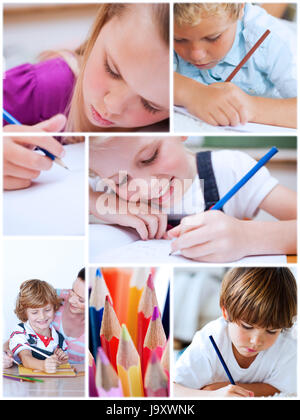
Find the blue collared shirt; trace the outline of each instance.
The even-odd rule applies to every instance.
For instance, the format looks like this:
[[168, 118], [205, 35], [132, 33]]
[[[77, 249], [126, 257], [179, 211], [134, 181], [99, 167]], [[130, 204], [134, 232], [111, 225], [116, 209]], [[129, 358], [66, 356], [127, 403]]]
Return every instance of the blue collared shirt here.
[[207, 70], [201, 70], [184, 60], [174, 52], [174, 70], [184, 76], [189, 77], [207, 85], [217, 82], [224, 82], [266, 30], [271, 30], [270, 34], [234, 77], [232, 82], [250, 95], [266, 97], [288, 98], [297, 96], [296, 41], [296, 32], [291, 29], [289, 22], [272, 17], [263, 8], [246, 3], [244, 17], [238, 21], [235, 39], [232, 47], [228, 53], [214, 68]]

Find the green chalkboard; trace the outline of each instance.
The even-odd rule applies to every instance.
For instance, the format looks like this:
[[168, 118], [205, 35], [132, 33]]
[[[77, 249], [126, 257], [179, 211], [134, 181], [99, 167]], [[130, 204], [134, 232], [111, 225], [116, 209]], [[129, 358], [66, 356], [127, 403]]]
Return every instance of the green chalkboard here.
[[262, 137], [262, 136], [255, 137], [251, 136], [245, 136], [241, 137], [237, 136], [228, 136], [224, 137], [218, 136], [208, 136], [204, 138], [203, 147], [212, 148], [235, 148], [239, 149], [244, 148], [265, 148], [275, 146], [282, 149], [297, 149], [297, 137], [293, 136], [270, 136], [272, 137], [266, 136]]

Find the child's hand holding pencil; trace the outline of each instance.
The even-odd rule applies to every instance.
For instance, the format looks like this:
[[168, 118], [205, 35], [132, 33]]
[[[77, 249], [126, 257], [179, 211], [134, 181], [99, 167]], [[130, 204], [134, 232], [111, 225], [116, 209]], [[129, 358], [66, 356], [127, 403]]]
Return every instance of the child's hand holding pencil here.
[[[28, 188], [31, 184], [32, 180], [38, 177], [41, 171], [48, 170], [52, 167], [53, 161], [44, 155], [34, 152], [33, 149], [37, 147], [43, 148], [55, 156], [60, 157], [64, 156], [64, 148], [57, 140], [50, 136], [20, 136], [17, 134], [26, 133], [60, 132], [66, 123], [66, 117], [60, 114], [53, 117], [48, 120], [31, 127], [23, 125], [6, 125], [3, 130], [4, 131], [3, 144], [3, 186], [5, 190], [14, 190]], [[10, 133], [9, 136], [5, 136], [5, 132]], [[15, 136], [11, 133], [17, 133]]]

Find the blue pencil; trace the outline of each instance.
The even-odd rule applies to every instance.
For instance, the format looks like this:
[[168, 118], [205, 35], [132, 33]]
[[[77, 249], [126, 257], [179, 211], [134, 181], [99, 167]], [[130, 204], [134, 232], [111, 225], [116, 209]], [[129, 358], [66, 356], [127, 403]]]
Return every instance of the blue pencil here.
[[215, 205], [210, 208], [210, 210], [219, 210], [223, 208], [223, 207], [230, 198], [239, 191], [239, 189], [243, 186], [255, 175], [257, 171], [269, 161], [278, 151], [277, 147], [272, 147], [255, 165], [236, 185], [231, 188], [225, 196], [218, 201]]
[[[48, 157], [56, 163], [65, 168], [66, 169], [68, 169], [66, 165], [62, 162], [62, 160], [58, 158], [51, 153], [45, 149], [38, 146], [36, 146], [36, 148], [44, 153]], [[8, 123], [14, 125], [20, 125], [22, 124], [9, 113], [5, 110], [3, 108], [3, 119]]]
[[211, 334], [209, 337], [209, 338], [214, 348], [221, 363], [227, 375], [229, 380], [232, 385], [235, 385], [235, 383], [225, 362]]

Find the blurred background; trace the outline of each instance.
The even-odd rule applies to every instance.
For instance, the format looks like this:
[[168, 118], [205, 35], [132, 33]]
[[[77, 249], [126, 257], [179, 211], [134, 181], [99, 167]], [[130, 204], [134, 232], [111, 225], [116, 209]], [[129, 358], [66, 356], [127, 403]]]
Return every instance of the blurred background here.
[[78, 47], [85, 39], [92, 24], [99, 6], [97, 4], [79, 3], [72, 4], [56, 3], [33, 3], [29, 4], [23, 3], [5, 3], [3, 9], [3, 48], [5, 64], [5, 70], [18, 65], [28, 62], [35, 62], [39, 54], [48, 50], [70, 49], [72, 50]]

